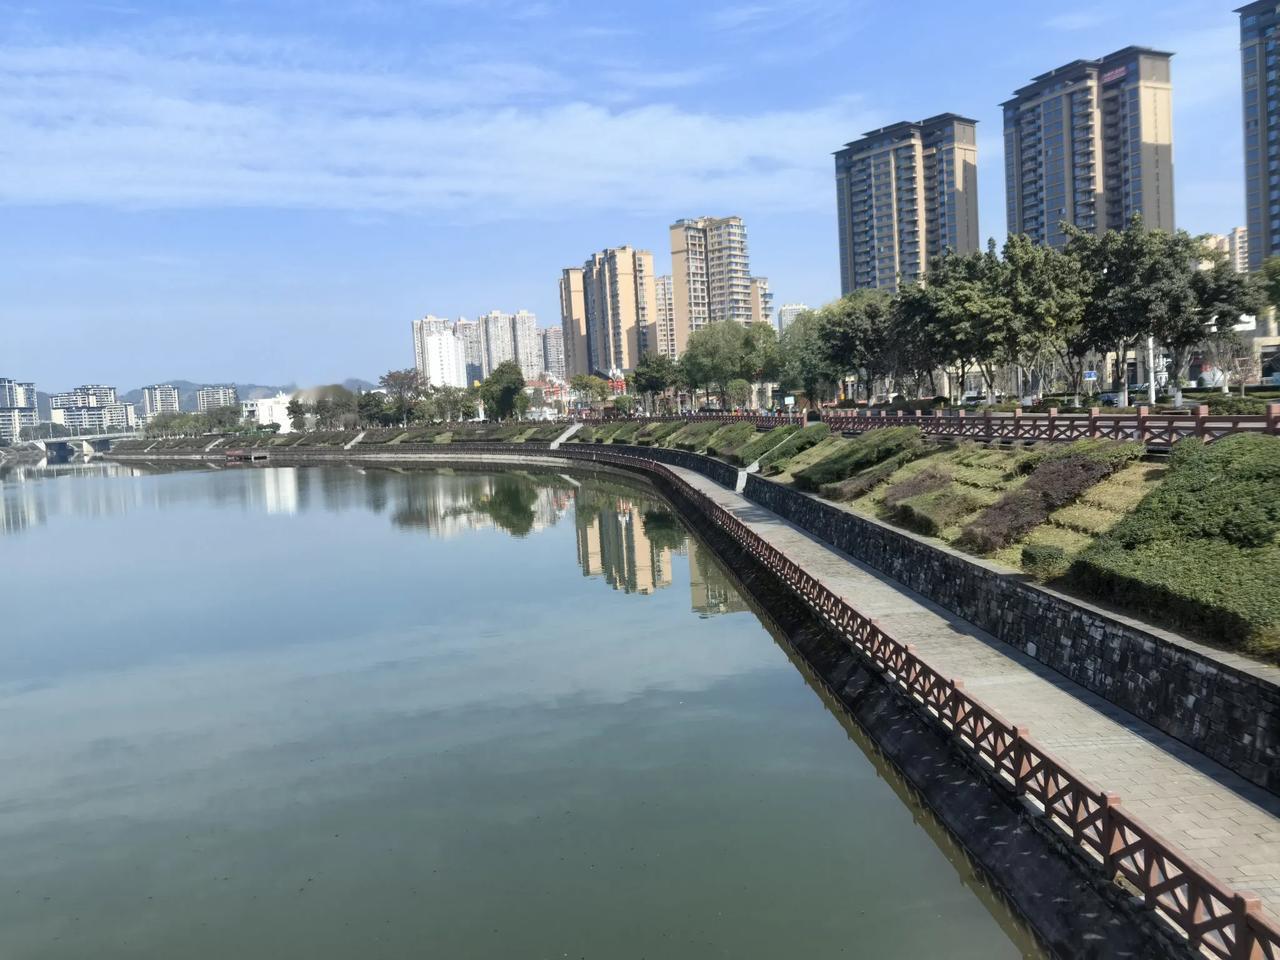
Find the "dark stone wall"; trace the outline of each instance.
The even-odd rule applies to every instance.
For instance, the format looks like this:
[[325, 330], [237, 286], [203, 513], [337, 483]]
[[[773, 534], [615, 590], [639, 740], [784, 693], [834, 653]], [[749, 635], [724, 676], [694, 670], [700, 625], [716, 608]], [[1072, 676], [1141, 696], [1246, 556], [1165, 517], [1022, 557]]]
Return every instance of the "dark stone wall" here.
[[657, 447], [616, 444], [578, 444], [568, 443], [561, 446], [560, 451], [587, 451], [596, 450], [604, 454], [621, 454], [644, 457], [656, 461], [693, 470], [730, 489], [736, 486], [738, 469], [720, 460], [687, 451]]
[[1264, 788], [1280, 793], [1280, 686], [1029, 583], [788, 488], [752, 475], [743, 490], [746, 497], [910, 588]]

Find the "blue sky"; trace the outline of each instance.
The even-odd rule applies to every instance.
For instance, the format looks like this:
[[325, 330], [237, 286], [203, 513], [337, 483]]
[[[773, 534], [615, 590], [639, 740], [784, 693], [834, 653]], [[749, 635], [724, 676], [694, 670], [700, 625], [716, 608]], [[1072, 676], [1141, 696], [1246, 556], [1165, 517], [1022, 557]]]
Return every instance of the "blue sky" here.
[[770, 277], [777, 302], [823, 303], [839, 295], [831, 151], [876, 125], [954, 110], [978, 119], [982, 236], [1004, 236], [1000, 102], [1036, 73], [1136, 43], [1174, 51], [1176, 220], [1192, 232], [1223, 232], [1243, 220], [1237, 3], [1136, 1], [1089, 4], [914, 2], [583, 3], [491, 0], [262, 0], [0, 4], [0, 374], [35, 381], [43, 390], [101, 381], [127, 388], [165, 378], [314, 383], [377, 373], [412, 362], [409, 322], [414, 317], [532, 308], [544, 326], [558, 321], [558, 272], [602, 247], [627, 243], [652, 249], [660, 272], [670, 267], [666, 226], [681, 216], [741, 214], [747, 221], [753, 272]]

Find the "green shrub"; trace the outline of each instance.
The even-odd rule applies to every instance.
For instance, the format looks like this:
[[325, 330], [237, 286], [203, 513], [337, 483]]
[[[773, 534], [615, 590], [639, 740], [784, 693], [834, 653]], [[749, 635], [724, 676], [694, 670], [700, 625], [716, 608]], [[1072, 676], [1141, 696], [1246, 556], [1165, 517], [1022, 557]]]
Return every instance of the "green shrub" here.
[[953, 483], [950, 474], [935, 467], [927, 467], [911, 476], [903, 479], [892, 485], [884, 494], [883, 502], [890, 507], [919, 495], [950, 487]]
[[709, 440], [724, 424], [720, 421], [698, 421], [688, 425], [669, 439], [668, 445], [686, 451], [697, 452], [701, 451]]
[[1141, 455], [1142, 445], [1108, 441], [1085, 440], [1063, 445], [1041, 453], [1030, 461], [1035, 465], [1024, 484], [1007, 492], [975, 518], [962, 532], [957, 542], [962, 548], [980, 553], [991, 553], [1012, 543], [1046, 520], [1053, 511], [1072, 503], [1091, 486]]
[[788, 459], [826, 439], [830, 434], [829, 428], [825, 424], [820, 423], [807, 426], [791, 435], [759, 459], [761, 470], [770, 467], [775, 472], [780, 471]]
[[896, 501], [889, 507], [888, 518], [909, 529], [925, 535], [939, 537], [946, 528], [952, 526], [981, 505], [972, 496], [948, 483], [944, 487]]
[[708, 455], [730, 459], [733, 452], [751, 442], [759, 433], [754, 424], [750, 422], [738, 421], [725, 426], [720, 429], [709, 439], [706, 445], [706, 451]]
[[793, 479], [794, 485], [801, 490], [815, 491], [828, 484], [832, 484], [848, 478], [858, 472], [909, 451], [922, 452], [925, 447], [921, 432], [917, 427], [898, 427], [871, 430], [851, 439], [845, 446], [819, 461], [797, 472]]
[[1280, 479], [1280, 438], [1257, 435], [1233, 435], [1209, 445], [1190, 438], [1175, 445], [1166, 479], [1108, 533], [1098, 538], [1072, 565], [1071, 578], [1089, 592], [1222, 643], [1273, 656], [1280, 651]]
[[1237, 394], [1214, 393], [1189, 399], [1188, 402], [1195, 404], [1203, 404], [1209, 407], [1210, 414], [1217, 415], [1262, 415], [1266, 413], [1267, 406], [1270, 401], [1260, 397], [1251, 396], [1241, 397]]
[[1043, 581], [1055, 579], [1061, 576], [1067, 571], [1069, 564], [1066, 552], [1062, 547], [1048, 544], [1027, 544], [1022, 547], [1021, 555], [1022, 565], [1025, 570], [1038, 580]]
[[749, 465], [790, 436], [800, 431], [800, 426], [792, 424], [776, 427], [763, 434], [757, 434], [757, 437], [744, 446], [738, 449], [732, 459], [741, 465]]
[[659, 445], [667, 438], [683, 428], [685, 424], [681, 421], [668, 421], [650, 425], [638, 435], [635, 442], [640, 445]]

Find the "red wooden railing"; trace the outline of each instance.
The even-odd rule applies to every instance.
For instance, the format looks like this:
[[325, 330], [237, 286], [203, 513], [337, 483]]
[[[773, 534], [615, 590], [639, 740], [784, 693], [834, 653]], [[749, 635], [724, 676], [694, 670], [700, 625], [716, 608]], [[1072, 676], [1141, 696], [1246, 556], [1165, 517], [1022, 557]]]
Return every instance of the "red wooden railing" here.
[[1262, 916], [1258, 897], [1238, 893], [1189, 861], [1171, 844], [1122, 809], [1120, 798], [1095, 787], [1030, 739], [1026, 728], [1014, 726], [977, 698], [965, 692], [962, 682], [945, 676], [858, 611], [706, 495], [691, 486], [666, 466], [646, 458], [589, 449], [559, 451], [562, 455], [630, 467], [657, 476], [695, 506], [704, 517], [781, 580], [893, 686], [900, 690], [992, 770], [998, 779], [1029, 800], [1053, 824], [1096, 861], [1111, 879], [1123, 878], [1202, 955], [1221, 960], [1280, 960], [1280, 928]]
[[885, 427], [916, 426], [930, 435], [992, 441], [1066, 441], [1089, 438], [1141, 441], [1149, 446], [1167, 447], [1186, 437], [1198, 437], [1210, 442], [1235, 433], [1255, 433], [1280, 435], [1280, 403], [1270, 403], [1264, 415], [1211, 415], [1205, 405], [1188, 414], [1150, 414], [1147, 407], [1138, 407], [1135, 414], [1103, 414], [1095, 407], [1089, 414], [1063, 415], [1052, 409], [1046, 414], [1002, 413], [970, 413], [963, 410], [948, 412], [861, 411], [825, 414], [823, 420], [835, 432], [860, 432]]

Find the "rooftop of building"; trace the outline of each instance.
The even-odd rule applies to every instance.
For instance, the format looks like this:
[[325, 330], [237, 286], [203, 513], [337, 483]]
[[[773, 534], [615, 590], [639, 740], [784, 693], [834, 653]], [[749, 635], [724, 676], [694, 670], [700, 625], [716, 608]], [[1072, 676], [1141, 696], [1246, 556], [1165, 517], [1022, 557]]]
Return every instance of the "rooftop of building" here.
[[1002, 102], [1002, 106], [1013, 103], [1022, 98], [1039, 92], [1052, 83], [1066, 78], [1075, 73], [1083, 73], [1089, 70], [1098, 70], [1115, 61], [1138, 55], [1172, 58], [1175, 53], [1137, 45], [1129, 45], [1097, 59], [1078, 59], [1034, 77], [1031, 82], [1015, 90], [1012, 99]]
[[1255, 2], [1247, 4], [1232, 11], [1242, 15], [1260, 12], [1271, 9], [1275, 9], [1277, 5], [1275, 0], [1255, 0]]
[[863, 147], [871, 140], [924, 130], [948, 123], [961, 123], [976, 125], [978, 121], [959, 114], [947, 112], [919, 121], [901, 121], [864, 133], [859, 139], [849, 142], [840, 150], [834, 151], [835, 155]]

